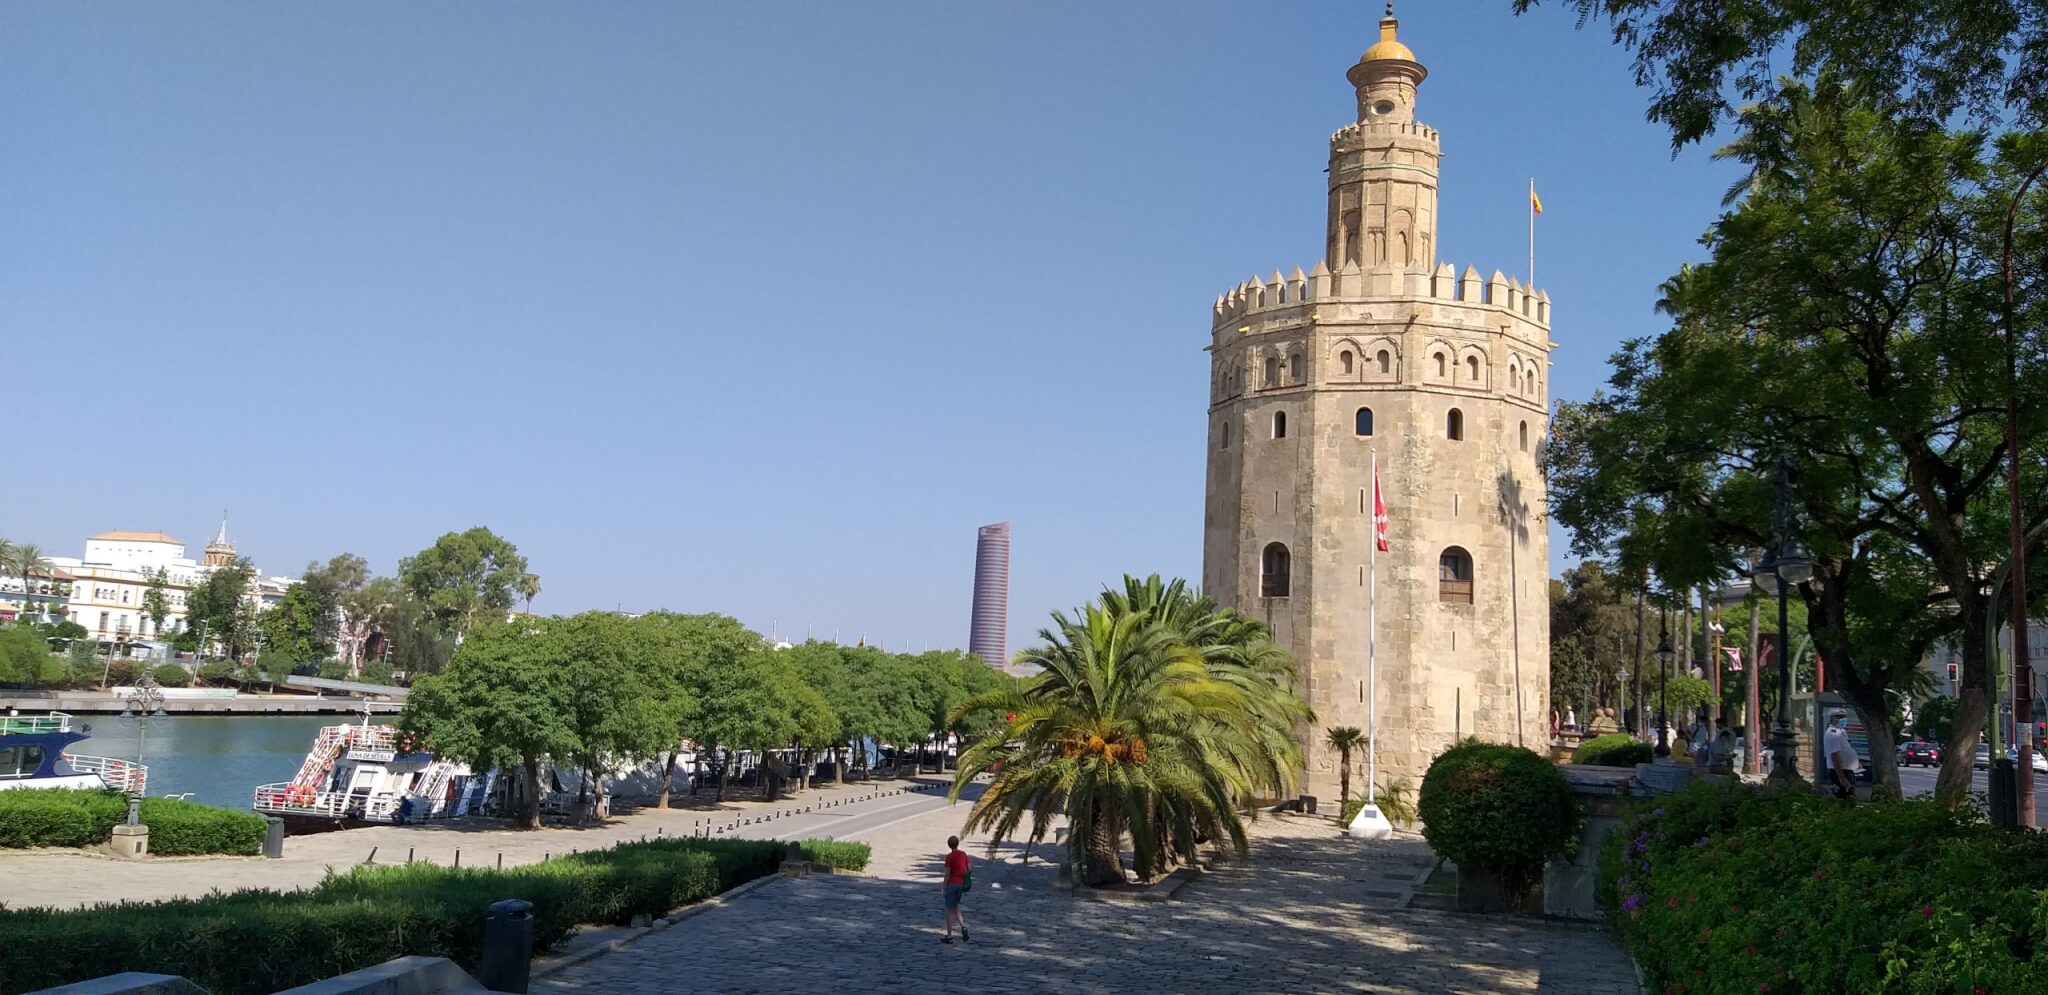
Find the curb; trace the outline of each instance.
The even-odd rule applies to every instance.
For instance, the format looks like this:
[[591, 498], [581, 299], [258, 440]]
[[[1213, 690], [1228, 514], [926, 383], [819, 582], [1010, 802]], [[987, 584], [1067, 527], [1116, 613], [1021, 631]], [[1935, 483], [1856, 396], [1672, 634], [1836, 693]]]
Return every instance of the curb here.
[[532, 966], [528, 974], [532, 980], [548, 977], [570, 967], [580, 965], [603, 955], [623, 949], [650, 934], [668, 929], [685, 920], [783, 879], [781, 874], [771, 874], [737, 886], [724, 893], [675, 911], [650, 926], [638, 928], [618, 937]]

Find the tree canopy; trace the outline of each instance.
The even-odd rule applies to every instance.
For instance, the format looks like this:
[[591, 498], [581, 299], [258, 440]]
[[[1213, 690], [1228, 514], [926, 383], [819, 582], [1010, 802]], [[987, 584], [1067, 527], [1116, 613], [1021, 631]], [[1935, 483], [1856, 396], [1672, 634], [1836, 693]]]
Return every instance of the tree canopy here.
[[446, 533], [421, 552], [399, 562], [399, 580], [402, 587], [421, 603], [429, 616], [454, 633], [461, 634], [487, 618], [502, 618], [510, 609], [516, 592], [526, 583], [527, 562], [514, 545], [482, 526], [463, 531]]

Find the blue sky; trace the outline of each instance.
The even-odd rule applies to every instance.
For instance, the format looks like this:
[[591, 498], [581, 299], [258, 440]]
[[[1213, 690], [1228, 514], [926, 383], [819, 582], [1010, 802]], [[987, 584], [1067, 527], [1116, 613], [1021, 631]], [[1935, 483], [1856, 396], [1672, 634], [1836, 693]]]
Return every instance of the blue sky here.
[[[384, 572], [442, 532], [483, 524], [516, 541], [544, 582], [538, 609], [721, 610], [764, 628], [915, 647], [964, 645], [976, 526], [1013, 521], [1012, 648], [1056, 608], [1077, 603], [1124, 570], [1199, 576], [1209, 308], [1216, 294], [1252, 274], [1312, 267], [1321, 249], [1327, 136], [1353, 117], [1345, 71], [1375, 36], [1376, 3], [877, 2], [556, 5], [14, 3], [0, 8], [0, 340], [9, 344], [0, 412], [34, 443], [0, 466], [0, 534], [68, 556], [100, 529], [166, 529], [197, 550], [225, 506], [242, 549], [272, 573], [351, 550]], [[1697, 248], [1732, 172], [1693, 149], [1674, 160], [1619, 49], [1557, 8], [1515, 19], [1506, 0], [1442, 0], [1403, 12], [1402, 37], [1429, 68], [1418, 114], [1443, 134], [1441, 256], [1519, 275], [1526, 268], [1525, 185], [1533, 175], [1544, 200], [1537, 275], [1554, 300], [1554, 398], [1589, 396], [1621, 339], [1656, 330], [1655, 287]]]

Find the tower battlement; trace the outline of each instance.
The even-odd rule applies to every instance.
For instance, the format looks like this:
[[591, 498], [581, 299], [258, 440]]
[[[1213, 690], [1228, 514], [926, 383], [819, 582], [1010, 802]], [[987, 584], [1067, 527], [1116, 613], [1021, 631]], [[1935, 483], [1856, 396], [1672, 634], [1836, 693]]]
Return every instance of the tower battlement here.
[[1435, 129], [1420, 122], [1367, 120], [1353, 123], [1333, 132], [1330, 139], [1332, 147], [1347, 146], [1357, 140], [1382, 137], [1403, 137], [1418, 138], [1434, 143], [1441, 141], [1438, 133]]
[[1461, 275], [1451, 263], [1442, 263], [1431, 272], [1368, 268], [1351, 263], [1334, 273], [1320, 260], [1312, 273], [1304, 275], [1299, 266], [1286, 278], [1276, 270], [1269, 278], [1251, 278], [1215, 299], [1212, 330], [1218, 337], [1232, 330], [1246, 332], [1247, 319], [1285, 317], [1271, 313], [1289, 310], [1314, 302], [1379, 302], [1404, 298], [1454, 302], [1467, 308], [1484, 309], [1519, 318], [1546, 331], [1550, 325], [1550, 298], [1546, 291], [1527, 287], [1496, 269], [1490, 278], [1482, 278], [1478, 270], [1468, 264]]

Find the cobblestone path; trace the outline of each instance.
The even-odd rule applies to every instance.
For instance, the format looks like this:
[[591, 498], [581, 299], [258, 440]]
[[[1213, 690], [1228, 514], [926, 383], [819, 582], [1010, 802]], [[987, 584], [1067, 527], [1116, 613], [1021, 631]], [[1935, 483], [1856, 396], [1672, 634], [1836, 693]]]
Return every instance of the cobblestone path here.
[[533, 991], [554, 994], [678, 992], [771, 995], [914, 992], [1023, 993], [1556, 993], [1560, 995], [1636, 995], [1631, 965], [1607, 935], [1589, 926], [1401, 910], [1408, 874], [1428, 859], [1426, 846], [1416, 839], [1365, 845], [1341, 838], [1327, 820], [1267, 817], [1257, 822], [1252, 865], [1213, 871], [1166, 903], [1115, 903], [1080, 899], [1055, 891], [1048, 846], [1025, 863], [1014, 846], [989, 861], [979, 841], [969, 841], [977, 881], [965, 904], [973, 943], [942, 945], [939, 864], [945, 836], [959, 828], [965, 805], [923, 815], [872, 835], [877, 855], [868, 875], [783, 879], [537, 983]]

